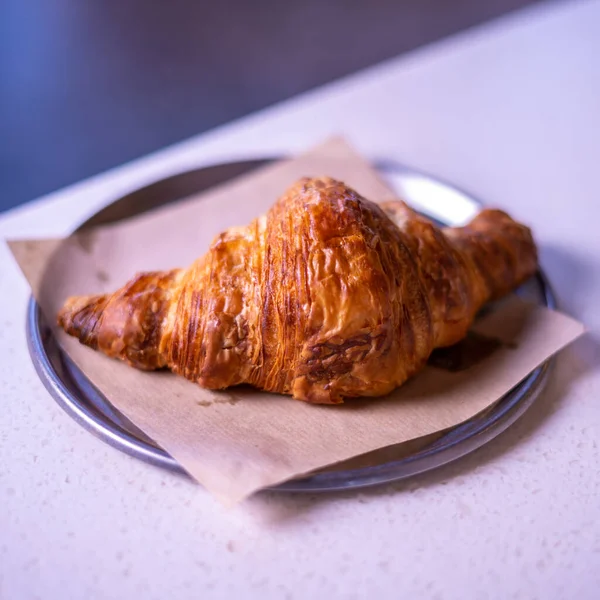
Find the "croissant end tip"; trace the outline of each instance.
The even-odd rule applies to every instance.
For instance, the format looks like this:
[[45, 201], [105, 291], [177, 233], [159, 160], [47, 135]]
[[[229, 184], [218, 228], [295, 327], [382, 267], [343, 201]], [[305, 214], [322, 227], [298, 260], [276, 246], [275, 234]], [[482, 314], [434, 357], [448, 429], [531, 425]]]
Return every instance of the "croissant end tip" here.
[[99, 315], [98, 307], [105, 301], [105, 296], [82, 296], [80, 297], [71, 297], [67, 299], [57, 315], [57, 323], [68, 334], [78, 338], [83, 343], [92, 347], [96, 347], [96, 340], [93, 334]]

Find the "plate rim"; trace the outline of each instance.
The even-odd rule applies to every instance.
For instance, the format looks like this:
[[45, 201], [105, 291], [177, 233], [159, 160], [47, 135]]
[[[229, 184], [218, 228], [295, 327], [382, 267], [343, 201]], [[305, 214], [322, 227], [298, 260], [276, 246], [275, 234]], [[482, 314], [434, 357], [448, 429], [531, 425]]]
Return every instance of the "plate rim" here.
[[[499, 435], [517, 421], [535, 401], [545, 387], [555, 359], [550, 358], [535, 369], [485, 411], [490, 414], [481, 419], [481, 413], [447, 430], [437, 439], [409, 456], [375, 465], [337, 471], [317, 472], [264, 489], [271, 491], [292, 492], [331, 492], [382, 484], [407, 478], [442, 466], [476, 450]], [[187, 475], [186, 471], [165, 451], [157, 445], [146, 442], [90, 406], [88, 402], [71, 391], [57, 370], [46, 347], [47, 339], [41, 309], [32, 294], [27, 307], [26, 330], [28, 350], [37, 374], [46, 389], [63, 410], [79, 424], [110, 446], [153, 465]], [[252, 158], [247, 160], [224, 162], [184, 171], [156, 181], [117, 198], [97, 211], [74, 231], [77, 232], [96, 224], [94, 220], [106, 218], [117, 204], [125, 203], [133, 197], [142, 196], [158, 186], [167, 186], [177, 180], [214, 169], [232, 167], [252, 169], [276, 160], [272, 158]], [[391, 171], [407, 171], [425, 177], [465, 195], [479, 206], [484, 206], [476, 197], [436, 177], [415, 169], [386, 161], [385, 168]], [[557, 309], [557, 300], [548, 278], [540, 267], [534, 276], [543, 295], [545, 307]], [[78, 388], [75, 377], [79, 376], [110, 406], [110, 404], [56, 344], [61, 361]], [[166, 201], [161, 205], [185, 198], [185, 194]]]

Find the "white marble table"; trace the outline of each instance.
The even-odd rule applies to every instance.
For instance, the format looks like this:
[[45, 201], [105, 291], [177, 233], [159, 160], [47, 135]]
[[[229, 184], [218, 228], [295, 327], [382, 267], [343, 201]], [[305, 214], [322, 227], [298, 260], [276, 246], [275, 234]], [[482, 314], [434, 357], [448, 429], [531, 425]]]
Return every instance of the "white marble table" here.
[[600, 257], [598, 174], [600, 155], [600, 1], [558, 3], [528, 10], [353, 76], [50, 196], [0, 217], [1, 237], [63, 235], [93, 211], [134, 187], [186, 168], [227, 159], [303, 149], [331, 133], [344, 133], [366, 155], [396, 159], [440, 175], [533, 225], [542, 250], [542, 261], [558, 292], [563, 309], [584, 321], [591, 332], [563, 353], [546, 394], [514, 428], [477, 453], [450, 466], [411, 481], [360, 493], [320, 497], [260, 495], [234, 510], [225, 510], [197, 485], [115, 451], [82, 429], [60, 410], [37, 379], [27, 353], [23, 327], [28, 288], [5, 247], [0, 248], [0, 381], [2, 388], [0, 443], [0, 598], [297, 598], [420, 598], [599, 598], [600, 592]]

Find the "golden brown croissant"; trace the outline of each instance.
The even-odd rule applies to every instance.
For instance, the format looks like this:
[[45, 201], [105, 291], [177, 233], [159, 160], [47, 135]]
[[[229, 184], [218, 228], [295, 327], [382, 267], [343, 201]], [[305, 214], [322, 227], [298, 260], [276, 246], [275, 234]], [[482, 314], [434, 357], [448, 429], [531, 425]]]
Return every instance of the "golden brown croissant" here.
[[314, 403], [340, 403], [346, 397], [386, 395], [422, 368], [435, 347], [451, 345], [464, 337], [478, 310], [489, 300], [504, 295], [533, 274], [537, 265], [537, 252], [529, 229], [499, 210], [484, 210], [465, 227], [440, 229], [398, 200], [377, 206], [338, 181], [329, 178], [301, 179], [265, 214], [245, 227], [233, 227], [216, 237], [208, 252], [187, 269], [139, 274], [114, 294], [69, 298], [58, 316], [59, 325], [84, 344], [141, 369], [167, 368], [207, 388], [221, 389], [243, 383]]

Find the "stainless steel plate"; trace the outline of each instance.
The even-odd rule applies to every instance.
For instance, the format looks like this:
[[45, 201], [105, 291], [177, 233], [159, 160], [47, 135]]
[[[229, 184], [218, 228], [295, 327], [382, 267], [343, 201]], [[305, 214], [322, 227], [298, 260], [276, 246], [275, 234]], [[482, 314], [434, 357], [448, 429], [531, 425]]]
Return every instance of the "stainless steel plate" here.
[[[427, 442], [407, 456], [372, 466], [350, 469], [327, 470], [277, 486], [274, 490], [296, 492], [328, 491], [373, 485], [400, 479], [441, 466], [478, 448], [498, 435], [518, 419], [535, 400], [543, 388], [551, 365], [550, 360], [530, 373], [526, 378], [485, 412], [444, 433], [431, 442]], [[36, 370], [45, 386], [62, 408], [84, 427], [114, 447], [158, 466], [184, 472], [177, 462], [113, 407], [59, 348], [34, 298], [29, 303], [27, 322], [28, 347]], [[143, 188], [115, 201], [84, 223], [79, 230], [117, 221], [178, 200], [250, 171], [271, 161], [267, 159], [222, 164], [176, 175]], [[383, 176], [397, 189], [399, 194], [417, 209], [442, 224], [459, 225], [469, 220], [482, 206], [477, 200], [446, 183], [404, 166], [387, 164], [379, 166]], [[517, 292], [529, 300], [552, 308], [556, 307], [555, 299], [544, 273], [540, 271]]]

